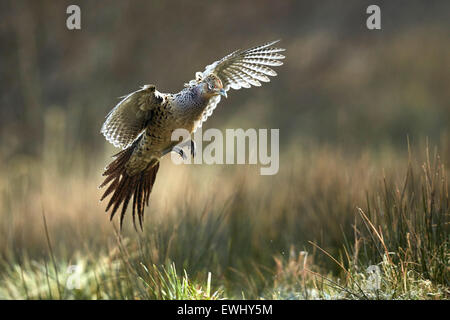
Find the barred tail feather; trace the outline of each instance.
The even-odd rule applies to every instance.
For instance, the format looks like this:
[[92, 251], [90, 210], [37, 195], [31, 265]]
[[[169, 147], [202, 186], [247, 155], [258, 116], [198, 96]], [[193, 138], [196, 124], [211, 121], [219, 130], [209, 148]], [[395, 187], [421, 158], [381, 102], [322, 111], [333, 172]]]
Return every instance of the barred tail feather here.
[[108, 165], [103, 174], [106, 178], [99, 188], [108, 187], [104, 193], [100, 200], [101, 201], [111, 194], [112, 194], [105, 211], [107, 212], [112, 208], [110, 219], [112, 220], [119, 207], [122, 205], [120, 217], [120, 228], [122, 228], [123, 221], [127, 207], [133, 196], [132, 212], [133, 224], [136, 230], [135, 218], [137, 214], [141, 230], [143, 229], [144, 207], [149, 204], [149, 199], [156, 177], [159, 167], [159, 161], [155, 161], [150, 163], [146, 170], [131, 176], [127, 174], [125, 166], [133, 153], [134, 145], [133, 145], [115, 155], [115, 160]]

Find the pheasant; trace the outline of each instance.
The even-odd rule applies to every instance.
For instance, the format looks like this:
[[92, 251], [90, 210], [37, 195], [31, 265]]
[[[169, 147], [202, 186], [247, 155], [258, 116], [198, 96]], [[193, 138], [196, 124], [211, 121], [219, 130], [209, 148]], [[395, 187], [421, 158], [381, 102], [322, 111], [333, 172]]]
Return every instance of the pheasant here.
[[[132, 212], [133, 224], [136, 230], [135, 216], [138, 216], [140, 227], [142, 231], [145, 205], [149, 206], [149, 199], [159, 167], [160, 159], [170, 152], [175, 152], [184, 158], [186, 156], [182, 148], [188, 141], [171, 141], [171, 135], [174, 130], [181, 128], [193, 134], [212, 113], [223, 96], [227, 99], [227, 92], [231, 89], [249, 88], [253, 86], [261, 86], [261, 82], [270, 82], [269, 76], [278, 75], [269, 67], [282, 65], [283, 55], [279, 53], [286, 49], [274, 47], [278, 40], [245, 50], [239, 49], [207, 66], [203, 72], [197, 72], [194, 79], [184, 85], [184, 89], [175, 94], [159, 92], [154, 85], [145, 85], [140, 89], [125, 96], [108, 114], [101, 130], [106, 140], [123, 150], [113, 156], [114, 160], [106, 167], [103, 174], [106, 178], [99, 188], [107, 187], [100, 201], [111, 195], [105, 211], [111, 210], [110, 217], [111, 221], [121, 205], [120, 224], [121, 229], [127, 206], [133, 197]], [[190, 152], [195, 155], [195, 144], [190, 139]]]

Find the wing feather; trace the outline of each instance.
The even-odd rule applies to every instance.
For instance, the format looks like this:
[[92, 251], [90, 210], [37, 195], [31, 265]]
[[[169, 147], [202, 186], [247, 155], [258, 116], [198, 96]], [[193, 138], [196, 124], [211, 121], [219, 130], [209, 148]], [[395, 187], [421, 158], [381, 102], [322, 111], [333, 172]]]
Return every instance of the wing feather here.
[[207, 66], [202, 74], [203, 78], [207, 77], [209, 74], [213, 73], [221, 79], [224, 85], [225, 90], [229, 90], [230, 87], [234, 89], [247, 88], [261, 85], [259, 81], [268, 82], [271, 80], [266, 76], [277, 76], [276, 72], [269, 67], [279, 66], [283, 64], [281, 60], [286, 57], [279, 53], [286, 50], [272, 46], [280, 40], [276, 40], [247, 50], [237, 50], [217, 61]]
[[163, 102], [163, 95], [158, 92], [153, 85], [146, 85], [140, 89], [127, 95], [109, 112], [102, 127], [101, 132], [110, 143], [117, 147], [126, 148], [135, 140], [144, 129], [150, 118], [151, 118], [152, 110], [158, 106]]
[[[270, 82], [270, 77], [278, 75], [271, 67], [279, 66], [283, 64], [281, 60], [286, 57], [279, 53], [286, 50], [272, 46], [280, 41], [277, 40], [245, 50], [240, 49], [235, 51], [205, 67], [205, 70], [201, 73], [197, 73], [196, 79], [189, 82], [187, 86], [197, 83], [211, 74], [214, 74], [220, 78], [226, 91], [231, 88], [237, 90], [243, 88], [249, 88], [253, 86], [261, 86], [261, 82]], [[201, 127], [202, 123], [210, 116], [220, 101], [220, 96], [209, 99], [211, 100], [202, 115], [201, 119], [195, 128]]]

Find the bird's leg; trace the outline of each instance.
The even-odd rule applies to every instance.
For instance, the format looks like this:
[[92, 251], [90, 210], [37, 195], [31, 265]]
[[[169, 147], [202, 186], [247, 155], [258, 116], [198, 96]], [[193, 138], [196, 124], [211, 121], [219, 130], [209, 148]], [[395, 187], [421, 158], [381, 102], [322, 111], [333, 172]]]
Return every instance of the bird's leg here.
[[178, 145], [179, 146], [175, 146], [170, 150], [168, 151], [170, 152], [174, 152], [178, 154], [183, 160], [186, 160], [187, 158], [186, 154], [182, 148]]
[[194, 140], [192, 138], [190, 141], [190, 150], [192, 157], [195, 157], [196, 153], [196, 144]]
[[190, 148], [190, 152], [193, 158], [196, 154], [196, 146], [195, 141], [191, 139], [181, 143], [173, 147], [174, 148], [164, 150], [162, 153], [163, 156], [169, 153], [170, 152], [174, 152], [178, 154], [183, 160], [187, 159], [186, 153], [184, 152], [183, 147], [187, 146]]
[[194, 140], [192, 139], [188, 140], [187, 140], [178, 145], [178, 147], [182, 148], [186, 146], [188, 146], [190, 150], [192, 157], [195, 157], [196, 153], [196, 144]]

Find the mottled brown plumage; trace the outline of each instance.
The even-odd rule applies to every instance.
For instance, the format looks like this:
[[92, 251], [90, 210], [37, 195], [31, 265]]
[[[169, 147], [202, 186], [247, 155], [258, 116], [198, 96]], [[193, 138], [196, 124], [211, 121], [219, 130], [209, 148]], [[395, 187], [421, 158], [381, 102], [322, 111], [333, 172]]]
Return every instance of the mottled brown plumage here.
[[283, 55], [279, 54], [283, 49], [271, 46], [279, 41], [275, 41], [247, 50], [238, 50], [207, 66], [203, 72], [197, 72], [195, 79], [186, 84], [183, 90], [175, 94], [157, 92], [155, 85], [147, 85], [123, 98], [107, 116], [101, 131], [107, 140], [115, 146], [124, 149], [114, 156], [115, 160], [108, 165], [103, 174], [106, 178], [100, 187], [108, 186], [101, 199], [111, 196], [105, 211], [111, 210], [111, 220], [122, 204], [120, 219], [121, 228], [128, 204], [133, 197], [132, 214], [135, 227], [135, 217], [137, 213], [141, 230], [144, 214], [144, 207], [149, 204], [149, 197], [154, 184], [159, 165], [160, 158], [172, 151], [182, 152], [175, 147], [179, 142], [171, 141], [172, 132], [177, 129], [182, 128], [192, 133], [210, 116], [223, 96], [227, 97], [227, 91], [231, 88], [236, 89], [260, 86], [261, 82], [270, 82], [269, 76], [277, 75], [269, 66], [278, 66], [282, 64]]

